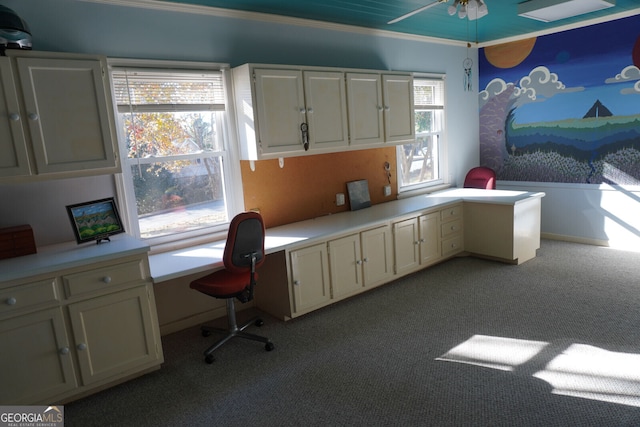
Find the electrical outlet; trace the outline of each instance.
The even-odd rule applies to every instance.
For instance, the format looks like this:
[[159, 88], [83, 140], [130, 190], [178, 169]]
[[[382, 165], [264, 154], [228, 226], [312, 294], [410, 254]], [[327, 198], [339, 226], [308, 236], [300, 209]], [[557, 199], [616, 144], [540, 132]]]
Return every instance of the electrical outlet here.
[[336, 196], [336, 206], [341, 206], [345, 204], [345, 197], [344, 193], [337, 193]]
[[389, 196], [391, 195], [391, 186], [389, 185], [385, 185], [383, 188], [384, 196], [388, 197]]

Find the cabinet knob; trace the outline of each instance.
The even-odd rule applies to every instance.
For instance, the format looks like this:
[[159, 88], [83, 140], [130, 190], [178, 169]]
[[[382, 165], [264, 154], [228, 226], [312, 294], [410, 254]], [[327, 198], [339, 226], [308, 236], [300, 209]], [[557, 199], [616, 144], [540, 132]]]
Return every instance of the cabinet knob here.
[[414, 241], [414, 245], [419, 245], [420, 242], [418, 241]]
[[368, 262], [368, 258], [364, 258], [363, 262], [364, 260], [364, 262]]
[[357, 265], [361, 265], [362, 263], [362, 261], [361, 260], [357, 260], [356, 263]]
[[34, 120], [35, 121], [39, 119], [39, 118], [38, 114], [34, 113], [30, 113], [29, 112], [28, 117], [30, 120]]
[[309, 108], [308, 107], [307, 112], [312, 114], [313, 112], [313, 108]]
[[11, 306], [16, 304], [17, 302], [17, 301], [15, 297], [10, 297], [6, 300], [6, 304]]
[[106, 285], [107, 284], [111, 283], [112, 280], [110, 276], [105, 276], [104, 278], [103, 276], [102, 283], [103, 281]]
[[384, 108], [385, 111], [389, 111], [390, 109], [390, 107], [385, 105]]
[[77, 345], [77, 349], [81, 351], [83, 351], [87, 349], [87, 345], [85, 343], [81, 343]]
[[300, 108], [299, 111], [301, 114], [307, 113], [306, 112], [305, 108]]
[[20, 115], [16, 113], [13, 113], [9, 115], [9, 119], [12, 121], [19, 121], [20, 119]]
[[299, 286], [300, 284], [301, 283], [297, 280], [296, 280], [292, 283], [296, 286]]
[[381, 112], [385, 109], [381, 106], [378, 106], [377, 108], [379, 112]]
[[422, 237], [419, 241], [420, 243], [424, 243], [425, 241], [424, 237], [423, 239]]
[[60, 349], [59, 352], [61, 355], [65, 355], [69, 354], [70, 351], [68, 347], [64, 347]]

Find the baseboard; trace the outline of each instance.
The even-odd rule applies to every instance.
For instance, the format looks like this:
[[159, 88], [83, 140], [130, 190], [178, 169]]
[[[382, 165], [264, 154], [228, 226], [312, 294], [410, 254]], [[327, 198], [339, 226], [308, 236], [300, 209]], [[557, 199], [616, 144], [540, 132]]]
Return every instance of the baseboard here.
[[542, 232], [540, 236], [543, 239], [556, 240], [561, 241], [565, 241], [575, 243], [586, 244], [596, 246], [600, 246], [609, 247], [609, 242], [605, 240], [593, 239], [573, 236], [563, 235], [551, 233], [546, 233]]

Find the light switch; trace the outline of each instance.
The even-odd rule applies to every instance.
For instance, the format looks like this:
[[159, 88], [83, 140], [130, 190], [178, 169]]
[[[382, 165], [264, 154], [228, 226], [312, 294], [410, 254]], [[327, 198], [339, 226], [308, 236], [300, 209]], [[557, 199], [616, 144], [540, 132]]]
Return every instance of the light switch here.
[[390, 185], [386, 185], [383, 187], [384, 195], [385, 196], [387, 197], [391, 195], [391, 187]]
[[344, 193], [337, 193], [336, 196], [336, 206], [341, 206], [345, 204], [345, 197]]

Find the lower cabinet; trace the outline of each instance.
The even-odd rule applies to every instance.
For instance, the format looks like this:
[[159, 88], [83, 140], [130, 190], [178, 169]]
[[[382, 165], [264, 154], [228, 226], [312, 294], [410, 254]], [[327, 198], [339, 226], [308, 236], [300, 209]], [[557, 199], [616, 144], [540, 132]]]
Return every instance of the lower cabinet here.
[[290, 309], [283, 313], [274, 311], [271, 307], [258, 303], [259, 306], [272, 314], [282, 318], [295, 317], [389, 281], [393, 278], [392, 259], [392, 244], [389, 224], [295, 250], [289, 251], [290, 287]]
[[288, 315], [292, 316], [303, 314], [328, 304], [331, 298], [327, 250], [325, 242], [305, 248], [295, 250], [290, 252], [291, 283], [290, 290], [291, 311]]
[[395, 270], [395, 275], [402, 275], [410, 273], [439, 260], [442, 254], [441, 249], [439, 228], [440, 220], [440, 212], [424, 213], [418, 216], [393, 223], [394, 238]]
[[[0, 368], [3, 385], [0, 389], [0, 405], [47, 404], [65, 402], [136, 375], [159, 367], [163, 360], [153, 289], [148, 272], [146, 253], [139, 256], [130, 256], [125, 259], [93, 264], [88, 268], [77, 268], [57, 272], [48, 278], [35, 277], [9, 284], [3, 283], [0, 292]], [[122, 270], [132, 272], [132, 265], [138, 266], [134, 274], [122, 274]]]

